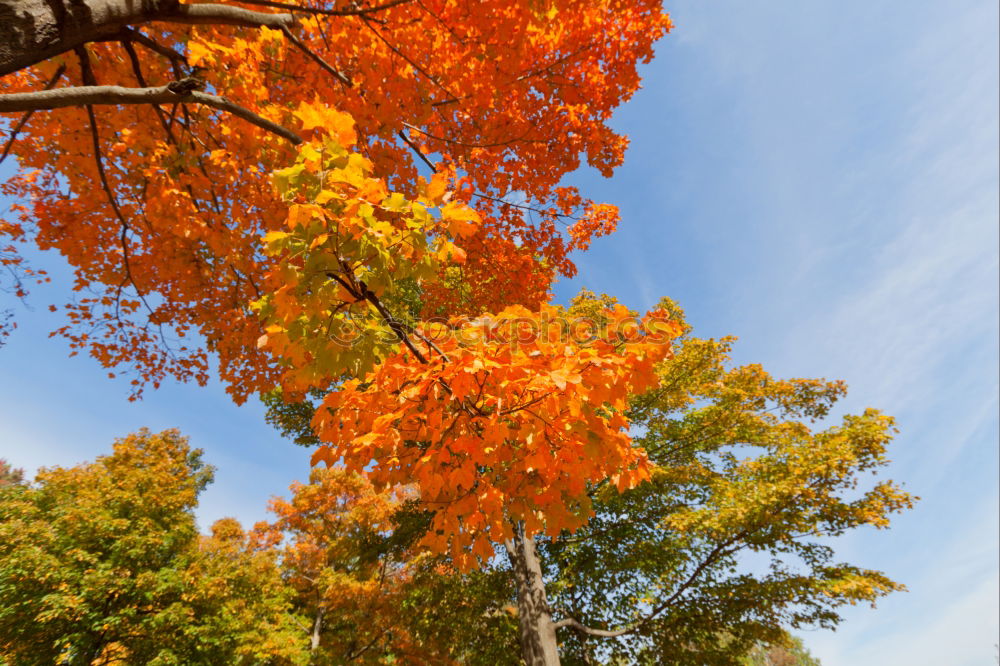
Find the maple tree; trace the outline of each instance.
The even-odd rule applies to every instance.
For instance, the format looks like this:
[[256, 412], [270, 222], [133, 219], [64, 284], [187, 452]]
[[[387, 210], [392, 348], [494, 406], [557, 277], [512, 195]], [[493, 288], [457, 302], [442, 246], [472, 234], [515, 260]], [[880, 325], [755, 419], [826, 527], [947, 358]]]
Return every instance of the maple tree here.
[[[652, 57], [652, 43], [671, 27], [658, 2], [391, 2], [370, 6], [256, 4], [287, 14], [232, 5], [155, 3], [137, 8], [110, 0], [94, 0], [87, 11], [51, 19], [44, 7], [28, 3], [14, 18], [0, 62], [4, 88], [0, 112], [23, 112], [9, 139], [22, 169], [5, 190], [28, 203], [3, 233], [59, 249], [75, 268], [80, 298], [66, 307], [69, 323], [58, 332], [109, 367], [131, 367], [136, 393], [168, 376], [205, 381], [209, 351], [219, 359], [219, 374], [236, 400], [279, 386], [286, 396], [333, 388], [314, 424], [324, 443], [313, 460], [332, 463], [343, 457], [355, 471], [375, 454], [372, 478], [379, 487], [412, 482], [422, 502], [441, 505], [424, 542], [467, 568], [492, 556], [491, 543], [577, 527], [590, 513], [584, 486], [611, 476], [622, 489], [648, 478], [648, 466], [625, 432], [624, 396], [652, 381], [652, 365], [669, 353], [670, 328], [652, 314], [638, 329], [578, 346], [530, 332], [527, 340], [505, 341], [498, 328], [537, 329], [555, 309], [544, 306], [553, 276], [574, 274], [567, 253], [614, 229], [618, 212], [558, 183], [582, 158], [607, 175], [621, 160], [626, 141], [607, 127], [610, 112], [638, 87], [637, 63]], [[57, 23], [55, 37], [35, 38], [46, 21]], [[416, 301], [420, 323], [400, 315]], [[247, 122], [237, 129], [217, 112], [229, 113]], [[418, 163], [434, 170], [426, 180], [417, 176]], [[401, 423], [420, 439], [401, 440]], [[391, 441], [375, 445], [370, 428]], [[184, 341], [198, 332], [206, 346]]]
[[[59, 332], [108, 367], [131, 374], [137, 391], [168, 376], [205, 381], [211, 352], [217, 356], [220, 374], [238, 401], [278, 384], [274, 358], [255, 346], [262, 331], [246, 305], [279, 287], [264, 279], [272, 261], [260, 250], [260, 235], [283, 227], [287, 210], [269, 182], [269, 172], [286, 167], [330, 106], [356, 122], [360, 150], [388, 186], [412, 197], [418, 189], [417, 166], [431, 165], [459, 202], [474, 202], [483, 224], [462, 244], [467, 260], [422, 287], [427, 312], [476, 313], [516, 304], [534, 308], [546, 299], [552, 277], [576, 270], [566, 252], [615, 227], [616, 212], [558, 184], [584, 158], [605, 174], [621, 162], [626, 141], [606, 126], [612, 110], [638, 88], [637, 63], [651, 58], [653, 42], [671, 27], [658, 2], [519, 2], [395, 1], [367, 6], [332, 2], [303, 7], [263, 1], [229, 5], [91, 0], [54, 16], [46, 4], [5, 1], [0, 71], [0, 112], [13, 112], [7, 148], [16, 155], [22, 171], [5, 185], [5, 192], [28, 202], [19, 219], [6, 221], [0, 233], [15, 239], [30, 235], [41, 247], [58, 249], [76, 270], [79, 298], [65, 308], [69, 321]], [[2, 260], [10, 269], [22, 265], [12, 247]], [[205, 346], [190, 341], [192, 331], [204, 337]]]
[[[846, 389], [841, 381], [775, 378], [757, 365], [731, 366], [729, 355], [734, 339], [710, 340], [692, 336], [679, 306], [666, 299], [660, 305], [683, 330], [671, 357], [655, 366], [656, 383], [653, 389], [629, 396], [628, 417], [642, 434], [637, 437], [651, 464], [651, 480], [622, 493], [609, 481], [588, 484], [587, 495], [595, 514], [576, 530], [526, 537], [516, 532], [508, 558], [493, 558], [471, 576], [501, 575], [508, 583], [488, 590], [498, 607], [534, 598], [538, 603], [516, 608], [518, 621], [534, 612], [533, 632], [518, 628], [522, 640], [536, 640], [545, 626], [561, 663], [744, 664], [770, 659], [779, 663], [813, 663], [787, 633], [789, 628], [837, 625], [841, 605], [873, 601], [901, 587], [882, 573], [835, 561], [831, 538], [864, 526], [887, 527], [891, 514], [910, 508], [913, 498], [889, 480], [859, 486], [864, 476], [887, 465], [886, 448], [893, 435], [893, 420], [873, 410], [845, 417], [840, 425], [814, 431], [811, 422], [825, 418]], [[320, 399], [293, 404], [272, 398], [268, 417], [283, 433], [307, 447], [318, 444], [310, 423]], [[568, 309], [571, 314], [593, 317], [615, 305], [612, 299], [583, 292]], [[534, 594], [518, 594], [513, 587], [534, 580]], [[424, 583], [428, 591], [448, 584], [447, 578]], [[516, 570], [534, 559], [535, 573]]]
[[313, 659], [331, 663], [368, 662], [368, 656], [380, 657], [395, 646], [386, 643], [406, 640], [399, 632], [392, 632], [398, 610], [402, 573], [388, 560], [372, 556], [367, 550], [386, 528], [397, 501], [392, 495], [376, 493], [364, 478], [338, 469], [314, 469], [309, 484], [293, 484], [291, 500], [273, 499], [269, 507], [276, 519], [271, 524], [259, 524], [255, 529], [255, 539], [270, 547], [280, 546], [284, 578], [295, 591], [295, 604], [302, 628], [308, 632]]
[[276, 519], [256, 525], [253, 538], [260, 548], [280, 553], [281, 576], [294, 591], [294, 608], [302, 635], [307, 635], [313, 663], [418, 663], [502, 663], [511, 659], [512, 615], [499, 609], [508, 601], [496, 586], [505, 579], [495, 573], [460, 575], [447, 562], [413, 545], [427, 523], [421, 512], [409, 512], [413, 500], [404, 492], [378, 492], [364, 476], [341, 469], [315, 468], [309, 483], [292, 485], [290, 499], [275, 498], [268, 507]]
[[112, 454], [76, 467], [41, 469], [35, 483], [0, 488], [0, 660], [10, 664], [203, 663], [257, 664], [304, 664], [308, 654], [289, 613], [290, 597], [271, 554], [253, 549], [234, 520], [218, 521], [209, 537], [199, 537], [192, 512], [200, 491], [211, 481], [212, 471], [174, 430], [156, 434], [143, 431], [117, 441]]

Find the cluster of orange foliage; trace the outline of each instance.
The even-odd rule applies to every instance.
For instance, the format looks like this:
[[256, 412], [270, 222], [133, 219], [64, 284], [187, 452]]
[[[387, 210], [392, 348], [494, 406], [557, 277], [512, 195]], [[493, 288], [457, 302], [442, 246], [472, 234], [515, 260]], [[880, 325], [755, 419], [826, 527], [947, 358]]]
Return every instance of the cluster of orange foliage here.
[[[580, 157], [607, 174], [622, 161], [626, 140], [607, 126], [612, 110], [639, 87], [636, 65], [652, 58], [652, 44], [671, 27], [658, 1], [535, 0], [424, 0], [386, 3], [381, 9], [353, 13], [337, 2], [317, 5], [331, 13], [301, 18], [294, 34], [265, 28], [154, 23], [143, 27], [140, 37], [85, 45], [85, 57], [70, 52], [1, 79], [0, 93], [42, 89], [57, 73], [74, 84], [160, 85], [192, 73], [206, 80], [208, 89], [272, 121], [298, 130], [300, 105], [321, 99], [355, 119], [362, 152], [390, 187], [413, 197], [423, 161], [461, 176], [454, 185], [456, 199], [474, 203], [484, 223], [465, 247], [470, 257], [454, 276], [466, 289], [427, 287], [427, 305], [441, 311], [475, 313], [516, 304], [535, 307], [546, 300], [552, 278], [574, 273], [562, 224], [573, 225], [575, 246], [614, 227], [616, 213], [585, 200], [572, 188], [556, 187], [561, 177], [580, 166]], [[267, 175], [295, 159], [291, 144], [266, 130], [216, 110], [190, 103], [169, 108], [138, 105], [61, 109], [32, 116], [14, 146], [22, 171], [4, 185], [4, 192], [29, 202], [18, 221], [0, 228], [9, 237], [29, 231], [40, 247], [58, 249], [76, 270], [78, 298], [66, 307], [70, 322], [58, 332], [110, 368], [131, 369], [136, 391], [167, 378], [207, 380], [210, 351], [218, 358], [220, 375], [237, 401], [275, 385], [278, 372], [271, 357], [255, 345], [263, 331], [246, 304], [260, 297], [270, 260], [260, 249], [259, 236], [283, 226], [284, 206]], [[189, 339], [192, 332], [202, 335], [207, 349]]]
[[[626, 140], [607, 127], [612, 110], [639, 87], [636, 65], [651, 58], [653, 42], [671, 28], [657, 1], [534, 0], [424, 0], [386, 3], [382, 8], [302, 17], [295, 31], [211, 26], [156, 27], [118, 42], [96, 43], [3, 80], [3, 92], [40, 88], [57, 74], [87, 85], [132, 80], [144, 87], [197, 74], [212, 91], [293, 132], [297, 142], [197, 104], [68, 108], [31, 121], [16, 151], [23, 169], [4, 189], [30, 203], [20, 210], [41, 248], [57, 248], [76, 269], [77, 300], [66, 306], [70, 321], [59, 332], [107, 366], [131, 366], [137, 391], [168, 376], [206, 381], [210, 352], [219, 360], [219, 373], [236, 401], [280, 385], [291, 395], [310, 388], [333, 389], [314, 424], [325, 445], [314, 458], [360, 470], [374, 461], [371, 477], [379, 485], [410, 484], [437, 516], [425, 543], [440, 550], [450, 547], [461, 565], [492, 554], [488, 541], [510, 538], [509, 520], [523, 521], [528, 533], [576, 528], [590, 515], [586, 485], [611, 477], [624, 489], [648, 476], [647, 463], [626, 433], [625, 399], [654, 383], [653, 365], [669, 353], [669, 343], [644, 328], [584, 345], [536, 334], [512, 344], [496, 335], [504, 322], [532, 322], [544, 315], [553, 278], [576, 272], [568, 253], [616, 227], [617, 209], [589, 201], [559, 180], [585, 160], [606, 175], [622, 161]], [[410, 322], [402, 317], [404, 284], [416, 285], [421, 310]], [[431, 325], [415, 321], [442, 314], [480, 316]], [[600, 316], [617, 322], [627, 314], [613, 309]], [[200, 334], [206, 346], [185, 342], [188, 333]], [[422, 163], [434, 169], [428, 180], [417, 176]]]
[[[551, 535], [581, 526], [592, 514], [586, 485], [613, 477], [621, 490], [649, 477], [648, 462], [626, 433], [626, 396], [648, 390], [655, 382], [654, 365], [665, 357], [671, 347], [662, 338], [637, 331], [580, 345], [567, 339], [562, 329], [539, 325], [539, 320], [556, 308], [544, 307], [539, 315], [517, 306], [454, 328], [438, 325], [448, 333], [427, 350], [438, 357], [415, 367], [411, 353], [401, 352], [389, 358], [364, 378], [349, 380], [337, 391], [328, 394], [312, 423], [324, 443], [312, 460], [334, 463], [343, 457], [349, 468], [360, 471], [372, 460], [378, 462], [368, 474], [380, 486], [416, 483], [422, 501], [436, 512], [424, 543], [439, 552], [450, 546], [453, 559], [459, 566], [473, 565], [475, 555], [485, 560], [494, 554], [490, 543], [512, 538], [510, 521], [522, 522], [530, 534], [544, 529]], [[422, 335], [428, 340], [442, 337], [431, 325]], [[621, 308], [612, 314], [624, 318], [629, 314]]]

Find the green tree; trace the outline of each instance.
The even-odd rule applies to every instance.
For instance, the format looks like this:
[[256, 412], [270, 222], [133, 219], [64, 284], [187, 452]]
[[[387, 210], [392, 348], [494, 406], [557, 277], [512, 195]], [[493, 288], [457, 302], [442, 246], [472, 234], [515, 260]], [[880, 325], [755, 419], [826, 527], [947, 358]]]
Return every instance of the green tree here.
[[742, 661], [742, 666], [821, 666], [821, 662], [810, 654], [798, 637], [791, 637], [787, 645], [756, 645]]
[[[813, 379], [778, 380], [757, 365], [730, 367], [732, 339], [708, 340], [685, 335], [678, 342], [674, 358], [659, 366], [659, 387], [632, 400], [631, 421], [656, 469], [650, 482], [620, 494], [608, 483], [592, 488], [596, 515], [577, 533], [541, 542], [539, 551], [565, 663], [582, 664], [603, 660], [650, 664], [736, 664], [758, 646], [787, 644], [786, 627], [833, 627], [841, 620], [837, 609], [846, 604], [869, 602], [902, 587], [880, 572], [836, 561], [831, 538], [862, 526], [888, 527], [890, 515], [910, 507], [914, 499], [889, 480], [861, 485], [861, 479], [887, 464], [886, 449], [894, 432], [893, 420], [874, 409], [844, 417], [839, 425], [817, 430], [812, 427], [846, 391], [844, 383]], [[679, 319], [684, 315], [670, 300], [661, 304]], [[578, 300], [576, 308], [585, 310], [592, 296]]]
[[22, 469], [13, 468], [5, 459], [0, 459], [0, 489], [9, 486], [22, 484], [24, 479], [24, 474]]
[[298, 661], [295, 644], [274, 645], [288, 628], [287, 595], [270, 556], [250, 550], [234, 521], [218, 524], [211, 537], [199, 538], [193, 513], [199, 492], [212, 480], [212, 470], [175, 430], [154, 434], [144, 430], [115, 442], [112, 455], [99, 457], [94, 463], [40, 471], [33, 486], [22, 485], [0, 494], [0, 653], [11, 665], [135, 663], [152, 664], [220, 664], [293, 663]]

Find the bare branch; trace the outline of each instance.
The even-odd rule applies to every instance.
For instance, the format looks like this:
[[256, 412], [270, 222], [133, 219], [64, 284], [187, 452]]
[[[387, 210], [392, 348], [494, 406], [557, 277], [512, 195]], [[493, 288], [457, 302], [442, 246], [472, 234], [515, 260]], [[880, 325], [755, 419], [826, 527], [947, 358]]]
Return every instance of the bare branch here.
[[527, 205], [514, 203], [505, 199], [484, 194], [477, 192], [472, 192], [473, 196], [484, 199], [496, 202], [502, 205], [520, 209], [539, 214], [545, 216], [554, 218], [560, 221], [564, 218], [578, 221], [582, 219], [576, 216], [544, 210]]
[[146, 35], [134, 29], [126, 29], [125, 32], [129, 38], [150, 50], [159, 54], [173, 62], [185, 63], [185, 57], [175, 50], [167, 46], [162, 45]]
[[97, 105], [159, 104], [195, 103], [228, 112], [281, 137], [296, 145], [301, 143], [302, 139], [292, 131], [265, 118], [225, 98], [194, 90], [188, 90], [183, 86], [192, 79], [183, 79], [164, 86], [141, 88], [127, 88], [119, 86], [86, 86], [62, 88], [26, 93], [14, 93], [0, 96], [0, 113], [9, 112], [47, 110], [74, 106]]
[[402, 125], [407, 128], [435, 140], [469, 148], [490, 148], [510, 145], [517, 142], [523, 141], [529, 143], [538, 143], [538, 140], [526, 140], [525, 138], [532, 128], [529, 128], [522, 136], [498, 142], [486, 143], [472, 143], [444, 137], [439, 137], [409, 123], [403, 121]]
[[406, 136], [406, 134], [401, 130], [396, 133], [420, 158], [431, 170], [432, 172], [436, 173], [437, 171], [436, 167], [429, 159], [410, 138]]
[[353, 82], [344, 74], [330, 65], [304, 43], [293, 35], [288, 28], [283, 26], [281, 29], [286, 38], [302, 51], [311, 59], [345, 85], [349, 87], [353, 87]]

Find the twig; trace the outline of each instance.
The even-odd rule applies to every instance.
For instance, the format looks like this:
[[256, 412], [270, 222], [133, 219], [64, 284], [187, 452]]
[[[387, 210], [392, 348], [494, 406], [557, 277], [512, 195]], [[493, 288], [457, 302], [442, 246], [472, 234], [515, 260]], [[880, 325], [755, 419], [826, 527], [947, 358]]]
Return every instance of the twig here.
[[558, 218], [564, 218], [578, 221], [583, 218], [562, 213], [555, 213], [522, 204], [513, 203], [505, 199], [484, 194], [475, 191], [471, 195], [484, 199], [496, 202], [503, 205], [525, 210], [536, 213], [540, 215]]
[[163, 46], [146, 35], [136, 30], [127, 27], [124, 32], [129, 38], [150, 50], [166, 58], [172, 62], [185, 62], [185, 57], [175, 50], [167, 46]]
[[281, 29], [287, 39], [306, 54], [311, 59], [345, 85], [349, 87], [353, 87], [353, 82], [344, 74], [330, 65], [300, 40], [294, 36], [290, 30], [283, 25]]
[[517, 142], [524, 141], [530, 143], [540, 143], [536, 140], [526, 140], [525, 138], [531, 130], [531, 127], [520, 137], [508, 139], [504, 141], [483, 144], [464, 142], [459, 140], [436, 136], [420, 128], [405, 122], [401, 124], [409, 129], [420, 133], [432, 139], [469, 148], [490, 148], [510, 145]]
[[420, 158], [431, 170], [431, 171], [436, 173], [437, 170], [435, 166], [429, 159], [409, 137], [406, 136], [404, 132], [401, 130], [396, 133]]

